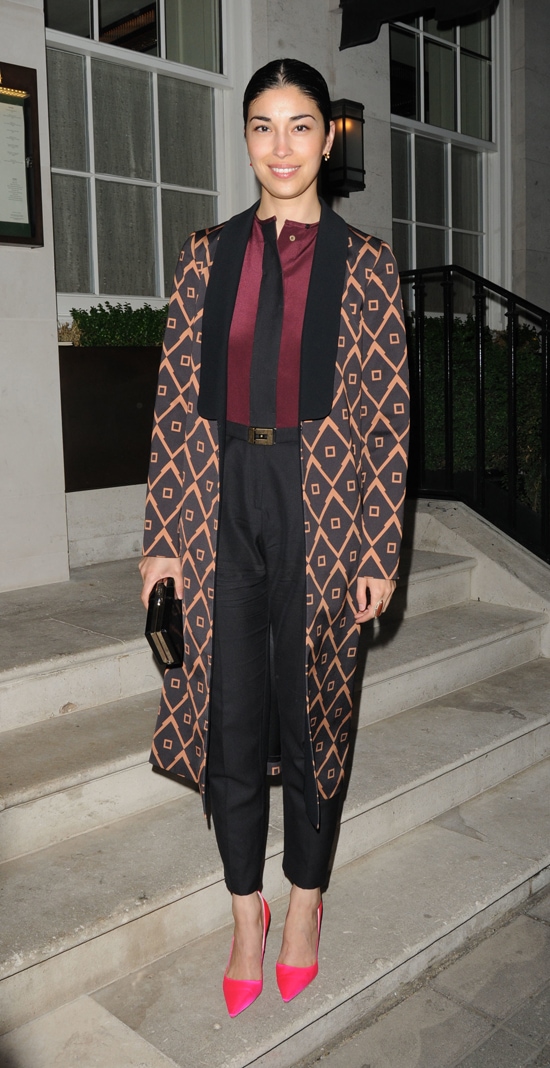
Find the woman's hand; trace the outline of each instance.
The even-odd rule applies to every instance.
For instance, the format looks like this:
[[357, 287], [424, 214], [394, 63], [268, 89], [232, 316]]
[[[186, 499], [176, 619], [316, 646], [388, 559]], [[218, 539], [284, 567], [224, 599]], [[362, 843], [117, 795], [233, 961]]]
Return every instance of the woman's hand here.
[[143, 582], [141, 597], [143, 605], [147, 608], [151, 591], [157, 583], [170, 577], [174, 579], [176, 597], [180, 599], [183, 597], [183, 579], [180, 560], [174, 557], [166, 558], [155, 556], [142, 557], [139, 567]]
[[[367, 577], [369, 578], [358, 578], [356, 595], [357, 607], [355, 614], [355, 622], [360, 624], [374, 618], [378, 618], [387, 608], [396, 587], [395, 581], [391, 580]], [[370, 602], [367, 607], [367, 589], [370, 593]]]

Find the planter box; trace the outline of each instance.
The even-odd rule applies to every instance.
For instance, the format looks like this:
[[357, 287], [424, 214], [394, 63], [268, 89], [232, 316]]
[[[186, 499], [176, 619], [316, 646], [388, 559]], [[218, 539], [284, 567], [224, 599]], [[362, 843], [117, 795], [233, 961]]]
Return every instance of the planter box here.
[[59, 345], [59, 356], [65, 479], [65, 491], [70, 492], [140, 484], [146, 482], [157, 379], [161, 352], [161, 347], [78, 347]]

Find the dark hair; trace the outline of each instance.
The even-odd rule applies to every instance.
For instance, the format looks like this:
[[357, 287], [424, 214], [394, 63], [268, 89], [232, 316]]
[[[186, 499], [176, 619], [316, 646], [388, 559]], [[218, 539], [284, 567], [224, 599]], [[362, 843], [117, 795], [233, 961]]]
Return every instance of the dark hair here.
[[288, 58], [273, 60], [255, 72], [246, 87], [243, 99], [243, 114], [245, 129], [248, 119], [249, 109], [254, 100], [265, 91], [285, 86], [293, 86], [297, 88], [304, 94], [313, 99], [323, 117], [325, 129], [325, 133], [329, 133], [329, 125], [332, 117], [329, 90], [326, 82], [321, 73], [308, 64], [299, 60]]

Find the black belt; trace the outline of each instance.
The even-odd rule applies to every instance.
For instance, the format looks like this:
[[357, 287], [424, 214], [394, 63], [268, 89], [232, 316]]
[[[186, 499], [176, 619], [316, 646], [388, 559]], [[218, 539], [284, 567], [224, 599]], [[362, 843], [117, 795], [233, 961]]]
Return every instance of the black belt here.
[[300, 435], [300, 427], [269, 428], [256, 426], [252, 427], [229, 421], [226, 424], [226, 432], [228, 436], [238, 438], [254, 445], [273, 445], [277, 443], [298, 442]]

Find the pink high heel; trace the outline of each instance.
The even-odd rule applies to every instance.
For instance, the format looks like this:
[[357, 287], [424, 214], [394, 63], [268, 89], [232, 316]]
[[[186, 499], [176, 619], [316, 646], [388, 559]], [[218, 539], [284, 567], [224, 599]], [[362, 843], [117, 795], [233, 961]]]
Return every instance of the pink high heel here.
[[[250, 1006], [261, 994], [263, 986], [263, 978], [259, 980], [239, 980], [228, 977], [227, 970], [230, 965], [233, 948], [232, 940], [228, 965], [223, 980], [223, 992], [229, 1015], [233, 1018]], [[262, 966], [264, 957], [266, 940], [270, 922], [270, 909], [262, 894], [258, 891], [262, 908], [263, 931], [261, 956]]]
[[276, 980], [283, 1001], [288, 1002], [294, 998], [306, 988], [316, 977], [318, 973], [318, 952], [323, 906], [322, 901], [317, 908], [317, 925], [318, 931], [316, 961], [313, 965], [306, 967], [298, 967], [276, 963]]

